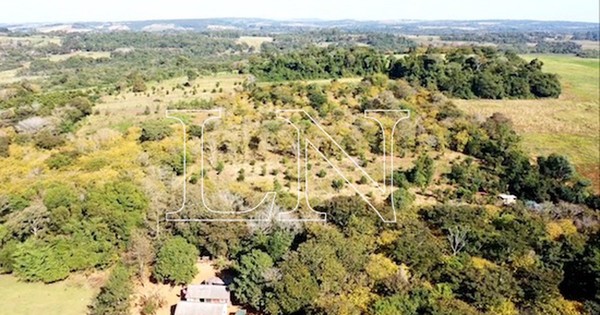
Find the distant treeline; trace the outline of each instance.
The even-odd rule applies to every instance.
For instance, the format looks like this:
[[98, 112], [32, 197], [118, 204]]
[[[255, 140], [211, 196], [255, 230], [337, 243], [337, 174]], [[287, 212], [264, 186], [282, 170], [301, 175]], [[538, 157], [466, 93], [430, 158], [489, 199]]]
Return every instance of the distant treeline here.
[[583, 52], [582, 46], [572, 41], [575, 40], [587, 40], [598, 41], [600, 36], [598, 32], [579, 32], [571, 35], [563, 34], [557, 34], [549, 32], [543, 32], [521, 33], [515, 32], [493, 33], [464, 33], [448, 34], [440, 36], [440, 39], [447, 41], [459, 41], [479, 43], [490, 43], [497, 44], [499, 48], [507, 50], [513, 50], [520, 53], [542, 53], [565, 54], [579, 54]]
[[321, 48], [313, 47], [301, 52], [263, 54], [250, 60], [250, 72], [262, 81], [278, 81], [335, 78], [351, 76], [362, 76], [378, 73], [386, 73], [393, 79], [404, 79], [415, 85], [441, 91], [453, 97], [468, 99], [475, 98], [495, 99], [508, 98], [529, 98], [558, 97], [562, 91], [556, 75], [541, 72], [543, 63], [536, 59], [528, 63], [514, 53], [502, 52], [492, 48], [465, 48], [449, 50], [431, 50], [424, 54], [413, 53], [397, 60], [391, 57], [366, 48], [345, 49], [341, 48]]
[[551, 34], [543, 32], [526, 33], [510, 32], [505, 32], [501, 33], [460, 33], [448, 34], [440, 36], [440, 40], [451, 41], [458, 41], [481, 42], [500, 44], [518, 44], [533, 43], [541, 41], [547, 38], [552, 37]]
[[581, 32], [574, 33], [572, 39], [575, 40], [583, 40], [600, 41], [600, 29], [599, 31], [595, 31]]
[[335, 47], [321, 48], [313, 46], [304, 50], [285, 53], [265, 53], [258, 57], [251, 57], [250, 62], [250, 72], [260, 80], [269, 81], [304, 80], [311, 79], [334, 78], [357, 76], [364, 76], [387, 71], [389, 64], [389, 59], [386, 55], [379, 53], [372, 49], [362, 47], [348, 48]]
[[273, 42], [266, 42], [262, 44], [261, 51], [270, 53], [296, 50], [315, 45], [331, 45], [345, 47], [351, 47], [359, 45], [366, 45], [378, 51], [389, 53], [405, 53], [417, 47], [417, 43], [405, 37], [387, 33], [365, 32], [367, 33], [354, 33], [344, 32], [335, 30], [323, 30], [305, 33], [295, 34], [283, 34], [273, 35]]
[[223, 53], [227, 51], [244, 51], [249, 48], [248, 45], [237, 43], [235, 38], [216, 37], [221, 33], [213, 35], [202, 33], [186, 32], [165, 34], [161, 33], [139, 32], [140, 33], [128, 32], [120, 32], [116, 33], [102, 33], [80, 34], [68, 35], [62, 39], [62, 48], [66, 50], [99, 51], [113, 51], [119, 48], [167, 49], [179, 49], [185, 51], [190, 51], [197, 55], [210, 55], [218, 53]]
[[[138, 73], [144, 81], [158, 81], [184, 75], [188, 70], [201, 74], [238, 70], [238, 64], [250, 54], [251, 50], [248, 45], [239, 43], [232, 37], [219, 37], [202, 33], [171, 33], [165, 34], [137, 32], [108, 33], [73, 34], [63, 36], [61, 45], [50, 43], [43, 46], [27, 48], [9, 48], [6, 56], [0, 56], [0, 60], [6, 60], [7, 68], [3, 67], [4, 63], [0, 63], [0, 70], [14, 69], [29, 61], [29, 66], [20, 69], [19, 75], [43, 76], [50, 77], [45, 83], [49, 86], [73, 89], [111, 85], [124, 85], [133, 72]], [[64, 60], [54, 61], [44, 57], [48, 55], [64, 54], [79, 51], [110, 52], [110, 57], [94, 58], [83, 56], [73, 56]], [[219, 35], [230, 36], [227, 32]]]

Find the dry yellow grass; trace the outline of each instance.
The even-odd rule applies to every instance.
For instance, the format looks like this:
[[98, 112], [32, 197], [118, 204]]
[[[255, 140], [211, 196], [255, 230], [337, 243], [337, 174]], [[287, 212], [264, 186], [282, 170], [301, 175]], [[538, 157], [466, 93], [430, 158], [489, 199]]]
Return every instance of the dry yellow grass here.
[[582, 49], [591, 50], [596, 50], [600, 49], [600, 45], [598, 41], [584, 40], [577, 40], [573, 42], [577, 42], [575, 43], [580, 44], [582, 47]]
[[[206, 99], [213, 98], [219, 95], [234, 92], [235, 82], [240, 83], [246, 79], [244, 75], [228, 74], [218, 74], [213, 76], [200, 77], [192, 82], [193, 87], [187, 87], [183, 90], [179, 89], [173, 90], [178, 84], [182, 85], [187, 81], [187, 77], [180, 77], [160, 82], [152, 82], [147, 84], [148, 90], [141, 93], [125, 92], [118, 95], [104, 96], [95, 108], [101, 114], [92, 116], [88, 119], [86, 125], [79, 130], [78, 134], [86, 134], [102, 128], [113, 127], [123, 131], [140, 121], [150, 118], [165, 117], [165, 111], [170, 103], [196, 99]], [[148, 116], [142, 116], [147, 106], [152, 113]], [[196, 95], [191, 94], [195, 86], [197, 91]], [[152, 87], [157, 88], [154, 94]], [[217, 91], [212, 93], [213, 89]], [[158, 113], [154, 112], [158, 109]]]
[[[301, 82], [307, 84], [315, 84], [324, 85], [329, 84], [334, 80], [332, 79], [317, 79], [313, 80], [306, 80], [288, 81], [285, 82]], [[347, 78], [343, 78], [337, 79], [338, 82], [343, 83], [357, 83], [359, 82], [364, 78], [360, 77], [349, 77]], [[259, 82], [258, 85], [261, 86], [268, 86], [273, 84], [273, 82]]]
[[7, 84], [16, 82], [24, 80], [30, 80], [28, 81], [36, 80], [42, 78], [39, 76], [19, 76], [17, 72], [21, 69], [11, 69], [13, 70], [1, 71], [0, 72], [0, 84]]
[[55, 62], [62, 61], [72, 57], [79, 56], [88, 58], [92, 58], [96, 59], [101, 58], [109, 58], [110, 56], [110, 52], [94, 52], [78, 51], [80, 52], [75, 52], [67, 54], [55, 55], [48, 57], [48, 60]]
[[60, 45], [61, 41], [60, 37], [57, 37], [45, 35], [33, 35], [31, 36], [16, 37], [8, 36], [0, 36], [0, 44], [15, 42], [28, 42], [35, 45], [46, 45], [50, 43]]
[[242, 36], [236, 41], [239, 43], [244, 43], [248, 45], [249, 46], [253, 47], [258, 50], [260, 49], [262, 44], [266, 42], [272, 42], [274, 38], [270, 37], [264, 37], [246, 36]]

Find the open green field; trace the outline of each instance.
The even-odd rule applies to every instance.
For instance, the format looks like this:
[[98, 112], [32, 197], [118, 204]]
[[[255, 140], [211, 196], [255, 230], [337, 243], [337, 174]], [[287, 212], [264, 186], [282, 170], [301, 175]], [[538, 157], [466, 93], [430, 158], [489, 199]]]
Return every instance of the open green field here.
[[27, 283], [18, 281], [15, 277], [8, 275], [0, 275], [0, 313], [17, 315], [22, 314], [67, 315], [78, 315], [85, 314], [87, 310], [87, 306], [97, 292], [83, 281], [80, 281], [71, 279], [56, 283], [47, 285], [40, 283]]
[[587, 102], [588, 101], [598, 103], [600, 96], [600, 60], [591, 58], [582, 58], [566, 55], [523, 55], [522, 57], [528, 60], [536, 58], [540, 59], [544, 64], [543, 68], [545, 72], [555, 73], [559, 75], [563, 88], [561, 99], [570, 99]]
[[554, 152], [568, 156], [576, 165], [579, 172], [592, 180], [596, 190], [600, 190], [600, 61], [596, 59], [584, 59], [573, 56], [559, 55], [525, 55], [521, 57], [530, 60], [538, 57], [544, 64], [544, 71], [558, 74], [562, 85], [563, 91], [559, 99], [525, 100], [456, 100], [455, 103], [463, 110], [476, 116], [487, 117], [496, 112], [500, 112], [511, 118], [517, 131], [522, 135], [524, 149], [531, 153], [532, 157], [549, 154]]

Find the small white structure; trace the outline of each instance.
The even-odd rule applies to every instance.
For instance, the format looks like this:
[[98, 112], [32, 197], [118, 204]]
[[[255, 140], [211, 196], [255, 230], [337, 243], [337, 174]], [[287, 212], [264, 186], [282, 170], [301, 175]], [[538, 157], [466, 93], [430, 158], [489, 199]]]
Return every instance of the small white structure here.
[[511, 205], [515, 203], [516, 203], [517, 197], [513, 195], [505, 194], [499, 194], [498, 196], [502, 201], [504, 206], [505, 205]]
[[195, 302], [184, 301], [180, 301], [177, 305], [175, 310], [174, 315], [228, 315], [228, 309], [226, 304], [201, 303]]

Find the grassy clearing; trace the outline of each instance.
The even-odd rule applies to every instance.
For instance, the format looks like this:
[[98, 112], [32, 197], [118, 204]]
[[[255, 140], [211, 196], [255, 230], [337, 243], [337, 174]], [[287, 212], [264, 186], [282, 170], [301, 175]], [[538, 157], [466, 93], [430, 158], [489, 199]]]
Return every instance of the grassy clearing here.
[[274, 38], [270, 37], [264, 37], [246, 36], [242, 36], [236, 41], [239, 43], [244, 43], [248, 45], [249, 46], [253, 47], [257, 50], [260, 50], [262, 44], [266, 42], [272, 42]]
[[600, 45], [597, 41], [585, 40], [575, 40], [574, 42], [581, 45], [583, 49], [587, 50], [591, 50], [596, 49], [596, 50], [600, 49]]
[[78, 51], [80, 52], [75, 52], [67, 54], [55, 55], [48, 57], [48, 60], [55, 62], [57, 62], [65, 60], [72, 57], [79, 56], [83, 57], [96, 59], [103, 58], [110, 58], [110, 52], [94, 52]]
[[0, 43], [8, 43], [15, 42], [30, 43], [34, 45], [46, 45], [51, 43], [59, 45], [61, 44], [61, 39], [58, 37], [43, 35], [38, 35], [18, 37], [7, 36], [3, 35], [4, 36], [0, 36]]
[[[284, 81], [285, 83], [292, 82], [301, 82], [307, 84], [315, 84], [324, 85], [329, 84], [334, 80], [332, 79], [316, 79], [314, 80], [308, 80], [288, 81]], [[364, 78], [360, 77], [349, 77], [347, 78], [343, 78], [337, 79], [338, 82], [343, 83], [357, 83], [359, 82]], [[261, 86], [267, 86], [271, 85], [275, 83], [283, 83], [281, 82], [259, 82], [258, 85]]]
[[538, 58], [544, 62], [544, 70], [559, 75], [563, 88], [563, 93], [559, 99], [527, 100], [456, 100], [455, 103], [463, 110], [470, 114], [483, 117], [487, 117], [496, 112], [500, 112], [511, 118], [517, 131], [522, 135], [524, 149], [531, 153], [532, 157], [549, 154], [554, 152], [568, 156], [576, 165], [580, 172], [593, 181], [596, 190], [600, 191], [600, 70], [598, 59], [583, 59], [572, 56], [558, 55], [524, 55], [527, 60]]
[[564, 55], [523, 55], [522, 57], [528, 60], [536, 58], [540, 59], [544, 64], [544, 71], [558, 74], [563, 86], [563, 93], [560, 99], [570, 99], [578, 101], [599, 103], [600, 95], [600, 60], [591, 58], [579, 58], [574, 56]]
[[[235, 83], [241, 83], [247, 78], [242, 75], [222, 73], [216, 75], [199, 77], [191, 83], [192, 87], [186, 87], [182, 90], [174, 88], [187, 82], [187, 77], [180, 77], [160, 82], [151, 82], [147, 84], [148, 90], [142, 93], [125, 92], [118, 95], [107, 96], [103, 97], [100, 104], [96, 105], [95, 110], [99, 111], [100, 115], [91, 116], [78, 133], [88, 133], [103, 128], [110, 128], [123, 132], [129, 127], [141, 121], [151, 118], [164, 117], [168, 104], [180, 101], [189, 101], [195, 99], [206, 99], [215, 98], [221, 95], [233, 92], [235, 87]], [[143, 115], [147, 106], [152, 113], [148, 116]], [[192, 94], [194, 87], [197, 91], [196, 95]], [[157, 92], [152, 92], [154, 87]]]
[[3, 71], [0, 71], [0, 84], [7, 84], [16, 82], [24, 80], [29, 80], [31, 81], [36, 80], [41, 78], [41, 76], [19, 76], [19, 72], [20, 68], [19, 69], [15, 69]]
[[8, 275], [0, 275], [0, 309], [2, 314], [12, 314], [16, 315], [23, 314], [69, 315], [76, 315], [85, 314], [89, 305], [98, 290], [91, 287], [88, 280], [84, 280], [73, 277], [64, 281], [47, 285], [40, 283], [27, 283], [18, 281], [15, 277]]

